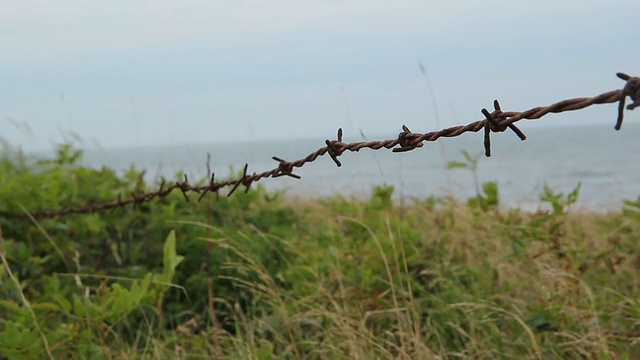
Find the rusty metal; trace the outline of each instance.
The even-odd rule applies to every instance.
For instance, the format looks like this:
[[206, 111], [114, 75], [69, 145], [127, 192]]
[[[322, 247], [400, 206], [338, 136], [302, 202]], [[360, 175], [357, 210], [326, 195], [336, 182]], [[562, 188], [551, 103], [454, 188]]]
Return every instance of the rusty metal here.
[[624, 114], [626, 97], [629, 96], [633, 102], [625, 107], [628, 111], [640, 106], [640, 78], [617, 72], [618, 78], [627, 81], [623, 89], [610, 91], [590, 98], [586, 97], [569, 99], [546, 106], [538, 107], [521, 112], [503, 112], [498, 101], [494, 101], [494, 111], [490, 113], [486, 108], [481, 111], [485, 118], [465, 125], [451, 127], [428, 133], [412, 133], [407, 126], [402, 126], [402, 131], [395, 139], [346, 143], [342, 141], [343, 131], [339, 128], [336, 140], [326, 140], [325, 145], [301, 159], [293, 161], [287, 161], [275, 156], [271, 158], [278, 162], [278, 167], [259, 173], [247, 174], [248, 164], [245, 164], [242, 175], [238, 178], [215, 182], [215, 174], [211, 173], [209, 184], [197, 186], [190, 184], [186, 175], [183, 181], [167, 186], [163, 180], [158, 190], [137, 194], [132, 193], [128, 199], [123, 200], [119, 194], [117, 200], [80, 206], [71, 206], [63, 209], [51, 210], [35, 210], [28, 213], [20, 213], [0, 211], [0, 216], [16, 218], [65, 216], [71, 214], [90, 213], [125, 207], [129, 205], [135, 206], [157, 197], [159, 202], [175, 190], [181, 191], [186, 201], [190, 201], [188, 194], [192, 192], [199, 194], [197, 201], [201, 201], [208, 193], [214, 193], [217, 199], [222, 188], [232, 187], [226, 196], [231, 196], [241, 185], [245, 187], [244, 191], [247, 192], [253, 183], [265, 178], [274, 178], [285, 176], [301, 179], [301, 177], [293, 173], [294, 168], [299, 168], [327, 153], [339, 168], [342, 164], [337, 158], [346, 151], [355, 152], [365, 148], [376, 150], [384, 148], [397, 152], [404, 152], [423, 147], [425, 141], [435, 141], [443, 137], [456, 137], [468, 132], [477, 132], [484, 129], [484, 140], [485, 154], [488, 158], [491, 154], [491, 142], [490, 136], [492, 132], [503, 132], [507, 129], [511, 130], [523, 141], [527, 137], [514, 123], [524, 119], [535, 120], [548, 114], [579, 110], [596, 104], [619, 103], [615, 129], [620, 131]]
[[628, 110], [632, 110], [640, 105], [640, 78], [636, 77], [632, 77], [624, 73], [617, 73], [616, 75], [627, 82], [625, 86], [622, 91], [622, 95], [619, 104], [618, 113], [618, 117], [615, 129], [620, 130], [622, 124], [625, 101], [626, 101], [626, 96], [632, 97], [633, 103], [628, 105], [627, 108]]

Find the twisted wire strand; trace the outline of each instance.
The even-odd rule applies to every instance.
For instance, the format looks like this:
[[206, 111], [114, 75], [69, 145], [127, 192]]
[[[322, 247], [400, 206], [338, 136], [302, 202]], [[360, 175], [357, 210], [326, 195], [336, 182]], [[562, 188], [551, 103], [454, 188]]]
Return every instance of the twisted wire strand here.
[[337, 140], [325, 140], [326, 145], [298, 160], [287, 161], [275, 156], [272, 158], [279, 163], [277, 167], [263, 172], [247, 174], [248, 164], [245, 164], [242, 175], [238, 178], [219, 181], [215, 181], [215, 174], [211, 174], [209, 183], [202, 185], [192, 185], [185, 174], [183, 182], [176, 182], [166, 187], [164, 180], [158, 189], [140, 194], [133, 194], [128, 198], [123, 200], [120, 195], [117, 200], [78, 206], [71, 206], [60, 209], [42, 209], [25, 212], [0, 211], [0, 216], [11, 218], [29, 218], [29, 216], [40, 218], [99, 212], [148, 202], [156, 198], [160, 201], [177, 189], [182, 192], [186, 201], [190, 201], [188, 194], [194, 192], [199, 194], [197, 201], [201, 200], [209, 193], [214, 193], [217, 199], [222, 188], [232, 187], [226, 196], [231, 196], [241, 185], [245, 187], [244, 191], [247, 192], [252, 184], [262, 179], [289, 176], [300, 180], [300, 176], [293, 173], [294, 168], [299, 168], [328, 154], [338, 167], [342, 165], [338, 157], [346, 151], [357, 152], [362, 149], [378, 150], [383, 148], [398, 152], [410, 151], [423, 146], [423, 141], [435, 141], [444, 137], [456, 137], [468, 132], [477, 132], [484, 129], [485, 156], [491, 156], [490, 133], [511, 130], [522, 140], [526, 139], [525, 134], [514, 124], [524, 119], [535, 120], [551, 113], [558, 113], [583, 109], [593, 105], [619, 102], [618, 115], [615, 129], [620, 130], [624, 114], [626, 97], [628, 96], [634, 101], [625, 108], [631, 110], [640, 105], [640, 78], [618, 73], [618, 77], [626, 81], [624, 89], [611, 91], [592, 97], [586, 97], [563, 100], [550, 105], [537, 107], [521, 112], [503, 112], [497, 100], [494, 101], [494, 111], [490, 112], [486, 109], [481, 109], [486, 118], [463, 125], [425, 133], [412, 133], [404, 124], [397, 138], [385, 140], [346, 143], [342, 142], [342, 129], [338, 130]]

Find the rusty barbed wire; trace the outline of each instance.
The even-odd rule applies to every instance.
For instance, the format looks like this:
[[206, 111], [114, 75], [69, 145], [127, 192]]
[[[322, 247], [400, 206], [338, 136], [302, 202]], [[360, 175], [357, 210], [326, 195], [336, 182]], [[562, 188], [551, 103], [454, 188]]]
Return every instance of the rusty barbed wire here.
[[248, 174], [248, 163], [244, 166], [242, 175], [238, 178], [215, 182], [215, 173], [211, 173], [209, 181], [206, 185], [192, 185], [185, 174], [183, 181], [167, 185], [163, 179], [159, 189], [141, 194], [131, 193], [129, 198], [123, 200], [120, 194], [116, 200], [52, 210], [36, 210], [23, 213], [0, 211], [0, 216], [15, 218], [33, 218], [63, 216], [72, 214], [91, 213], [126, 207], [128, 205], [135, 206], [157, 198], [159, 202], [176, 190], [181, 191], [186, 201], [190, 201], [189, 193], [194, 192], [199, 194], [197, 201], [201, 201], [208, 193], [214, 193], [217, 199], [222, 188], [232, 187], [226, 196], [230, 196], [242, 185], [246, 194], [253, 183], [265, 178], [275, 178], [285, 176], [300, 179], [301, 177], [293, 173], [294, 168], [299, 168], [326, 154], [328, 154], [338, 167], [343, 166], [337, 158], [346, 151], [355, 152], [365, 148], [376, 150], [384, 148], [397, 152], [406, 152], [422, 147], [424, 141], [435, 141], [443, 137], [456, 137], [468, 132], [477, 132], [484, 129], [484, 140], [485, 156], [491, 156], [491, 133], [511, 130], [523, 141], [527, 137], [514, 123], [524, 119], [535, 120], [548, 114], [579, 110], [596, 104], [619, 103], [615, 129], [620, 131], [623, 121], [626, 97], [630, 97], [633, 102], [625, 107], [628, 111], [640, 106], [640, 78], [617, 72], [618, 78], [627, 81], [623, 89], [610, 91], [590, 98], [586, 97], [563, 100], [550, 105], [533, 108], [522, 112], [510, 111], [502, 111], [499, 102], [495, 100], [493, 106], [494, 110], [490, 112], [485, 108], [480, 111], [486, 117], [468, 124], [446, 128], [438, 131], [423, 133], [412, 133], [407, 126], [403, 125], [402, 130], [395, 139], [346, 143], [342, 142], [342, 129], [338, 130], [336, 140], [326, 140], [325, 145], [301, 159], [289, 162], [273, 155], [272, 159], [279, 163], [276, 168], [259, 173]]

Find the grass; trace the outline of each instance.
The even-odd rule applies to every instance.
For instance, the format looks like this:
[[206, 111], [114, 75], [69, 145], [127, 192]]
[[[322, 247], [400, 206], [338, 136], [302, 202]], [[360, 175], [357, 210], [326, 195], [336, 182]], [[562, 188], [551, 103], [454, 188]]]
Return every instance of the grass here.
[[[604, 214], [570, 210], [580, 187], [565, 196], [546, 188], [540, 199], [548, 205], [536, 214], [498, 207], [498, 186], [485, 182], [474, 199], [426, 198], [398, 207], [391, 200], [393, 188], [377, 187], [369, 200], [334, 198], [283, 200], [258, 189], [213, 203], [209, 212], [205, 204], [185, 203], [179, 194], [160, 205], [118, 213], [95, 214], [23, 223], [0, 222], [5, 237], [0, 240], [4, 272], [0, 276], [0, 358], [193, 359], [203, 358], [252, 359], [640, 359], [640, 201], [627, 201], [622, 211]], [[84, 169], [77, 176], [109, 178], [116, 186], [124, 186], [107, 172], [93, 174]], [[80, 193], [60, 176], [60, 182], [47, 185]], [[23, 201], [37, 192], [21, 186]], [[7, 197], [19, 192], [6, 190]]]
[[272, 239], [286, 243], [292, 264], [281, 279], [275, 278], [251, 255], [251, 250], [229, 242], [222, 237], [211, 240], [241, 256], [244, 262], [227, 264], [242, 275], [232, 279], [254, 296], [253, 304], [260, 304], [261, 313], [246, 313], [238, 306], [229, 304], [228, 311], [236, 318], [236, 334], [222, 334], [234, 347], [219, 349], [230, 358], [333, 358], [358, 359], [383, 358], [419, 359], [492, 358], [617, 358], [637, 355], [638, 327], [637, 308], [637, 264], [632, 256], [615, 252], [624, 243], [633, 247], [634, 237], [612, 241], [609, 224], [616, 221], [616, 215], [579, 214], [564, 215], [561, 239], [551, 240], [543, 227], [540, 237], [524, 238], [530, 245], [514, 253], [513, 237], [529, 230], [537, 215], [524, 214], [478, 213], [462, 204], [450, 204], [439, 210], [414, 206], [400, 219], [397, 209], [376, 210], [374, 215], [363, 204], [351, 203], [353, 209], [336, 213], [336, 202], [319, 202], [305, 208], [313, 228], [312, 235], [294, 239]]

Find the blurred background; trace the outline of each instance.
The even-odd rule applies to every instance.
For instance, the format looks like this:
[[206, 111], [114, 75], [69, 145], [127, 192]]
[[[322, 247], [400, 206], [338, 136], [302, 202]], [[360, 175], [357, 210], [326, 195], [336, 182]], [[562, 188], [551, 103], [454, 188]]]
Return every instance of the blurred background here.
[[[72, 142], [85, 150], [85, 165], [147, 168], [150, 176], [168, 176], [180, 168], [198, 176], [206, 176], [206, 153], [212, 153], [211, 166], [219, 172], [238, 170], [248, 161], [251, 171], [263, 171], [277, 165], [269, 157], [275, 155], [291, 160], [306, 156], [343, 127], [346, 141], [395, 138], [405, 123], [412, 131], [425, 132], [482, 119], [480, 110], [499, 98], [504, 110], [523, 110], [573, 97], [592, 96], [624, 86], [615, 72], [639, 75], [637, 38], [638, 1], [538, 1], [534, 2], [450, 0], [284, 1], [95, 1], [63, 0], [55, 2], [27, 1], [5, 3], [0, 14], [0, 115], [3, 141], [31, 153], [52, 152], [55, 143]], [[535, 199], [544, 181], [564, 191], [583, 181], [584, 201], [594, 206], [617, 205], [620, 199], [639, 195], [640, 170], [635, 170], [637, 112], [628, 112], [622, 131], [615, 133], [616, 104], [595, 106], [578, 112], [553, 115], [520, 125], [530, 138], [521, 144], [512, 133], [494, 136], [494, 157], [480, 162], [481, 179], [499, 180], [507, 202], [518, 203]], [[409, 196], [425, 196], [444, 189], [470, 193], [472, 176], [445, 170], [447, 161], [461, 158], [460, 148], [474, 154], [482, 152], [482, 134], [470, 134], [459, 140], [446, 139], [404, 156], [364, 150], [346, 160], [340, 170], [327, 158], [300, 170], [303, 181], [268, 180], [269, 185], [309, 194], [368, 192], [373, 184], [392, 184]]]

